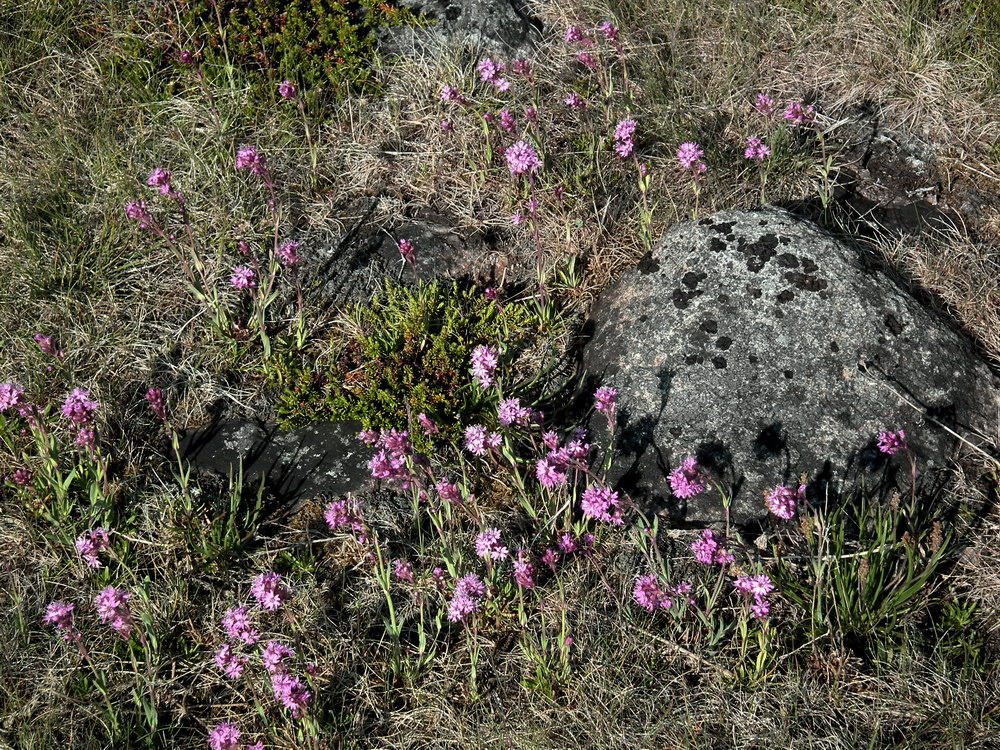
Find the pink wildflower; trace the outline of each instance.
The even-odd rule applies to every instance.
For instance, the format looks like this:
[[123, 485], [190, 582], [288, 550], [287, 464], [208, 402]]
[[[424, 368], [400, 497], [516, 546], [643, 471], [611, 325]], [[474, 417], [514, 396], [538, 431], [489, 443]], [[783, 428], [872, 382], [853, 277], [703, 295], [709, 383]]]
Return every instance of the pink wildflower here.
[[224, 673], [228, 678], [234, 680], [239, 678], [243, 673], [248, 659], [235, 653], [231, 645], [227, 643], [221, 646], [215, 655], [215, 663]]
[[531, 590], [535, 588], [535, 583], [534, 579], [535, 571], [535, 566], [526, 558], [524, 549], [518, 549], [517, 556], [513, 563], [513, 575], [516, 583], [523, 588]]
[[147, 186], [159, 188], [160, 194], [169, 195], [171, 191], [171, 180], [172, 176], [170, 171], [157, 166], [149, 176], [147, 180]]
[[634, 589], [633, 596], [636, 602], [650, 613], [659, 608], [668, 608], [672, 605], [670, 598], [660, 585], [655, 573], [637, 578]]
[[526, 425], [530, 419], [531, 414], [531, 410], [522, 406], [518, 398], [510, 398], [501, 402], [498, 411], [498, 418], [501, 425], [508, 426], [515, 424]]
[[75, 547], [77, 551], [85, 561], [89, 567], [95, 568], [99, 568], [103, 566], [98, 557], [99, 554], [110, 547], [109, 530], [104, 528], [96, 528], [86, 532], [75, 540]]
[[691, 548], [697, 561], [703, 564], [710, 565], [716, 564], [721, 565], [728, 565], [734, 561], [734, 557], [725, 547], [724, 541], [713, 530], [705, 529], [702, 533], [702, 538], [692, 543]]
[[582, 109], [585, 105], [584, 99], [577, 93], [571, 93], [565, 100], [565, 104], [572, 109]]
[[281, 583], [282, 576], [274, 572], [265, 572], [256, 577], [251, 588], [251, 592], [261, 607], [266, 610], [277, 610], [292, 597], [292, 591]]
[[78, 431], [74, 440], [74, 445], [78, 447], [93, 450], [96, 444], [96, 435], [93, 429], [88, 427], [81, 427]]
[[504, 109], [499, 114], [499, 124], [502, 129], [511, 134], [516, 130], [516, 120], [513, 114], [508, 109]]
[[526, 107], [524, 112], [524, 116], [526, 120], [533, 123], [537, 122], [537, 115], [538, 117], [537, 109], [533, 107]]
[[467, 103], [465, 97], [461, 94], [457, 88], [450, 86], [443, 86], [440, 93], [441, 100], [447, 102], [454, 102], [463, 104]]
[[608, 418], [609, 422], [613, 422], [616, 410], [618, 391], [611, 387], [599, 387], [595, 393], [595, 409], [600, 412], [604, 413]]
[[94, 604], [102, 622], [109, 625], [126, 639], [130, 637], [134, 627], [130, 610], [127, 601], [132, 598], [132, 594], [123, 592], [109, 585], [95, 597]]
[[193, 65], [195, 61], [194, 54], [190, 50], [184, 49], [178, 52], [177, 57], [178, 61], [182, 64], [187, 65]]
[[294, 268], [301, 262], [301, 258], [297, 253], [301, 247], [301, 243], [293, 240], [288, 240], [281, 245], [276, 252], [280, 264], [286, 268]]
[[618, 493], [604, 487], [594, 485], [589, 487], [584, 491], [581, 501], [581, 509], [584, 514], [599, 521], [619, 526], [624, 523], [619, 505]]
[[550, 568], [550, 569], [554, 574], [556, 572], [556, 568], [559, 558], [559, 554], [554, 548], [547, 548], [541, 557], [541, 562]]
[[465, 432], [465, 448], [471, 453], [481, 457], [485, 456], [490, 449], [498, 448], [502, 438], [495, 432], [488, 432], [485, 427], [478, 425], [468, 426]]
[[489, 388], [494, 382], [494, 378], [499, 362], [499, 355], [496, 350], [488, 346], [480, 345], [473, 350], [471, 357], [471, 365], [472, 373], [482, 388]]
[[510, 171], [513, 176], [536, 172], [542, 165], [541, 161], [537, 153], [533, 147], [524, 141], [517, 141], [505, 150], [505, 157]]
[[605, 21], [600, 24], [598, 28], [604, 35], [607, 40], [612, 41], [616, 41], [620, 30], [609, 21]]
[[146, 202], [140, 200], [138, 201], [132, 201], [126, 204], [125, 213], [128, 218], [137, 222], [142, 230], [151, 230], [156, 226], [152, 216], [149, 212]]
[[590, 53], [581, 51], [576, 54], [576, 60], [592, 71], [598, 67], [597, 59]]
[[788, 520], [794, 517], [798, 502], [804, 501], [806, 488], [803, 484], [796, 490], [779, 485], [765, 494], [765, 504], [769, 511], [777, 517], [784, 520]]
[[250, 624], [248, 607], [242, 606], [227, 610], [222, 619], [222, 624], [229, 638], [251, 645], [259, 642], [259, 632]]
[[630, 156], [634, 149], [634, 136], [637, 125], [636, 120], [626, 119], [619, 122], [616, 127], [614, 132], [615, 150], [621, 158], [626, 158]]
[[765, 145], [759, 137], [751, 137], [746, 140], [746, 148], [744, 152], [745, 159], [752, 160], [762, 163], [765, 158], [771, 154], [771, 150], [769, 146]]
[[296, 85], [289, 80], [283, 80], [278, 86], [279, 95], [284, 99], [288, 100], [292, 100], [297, 97], [298, 91]]
[[558, 545], [562, 553], [567, 555], [572, 554], [580, 549], [578, 542], [574, 539], [570, 533], [565, 533], [558, 539]]
[[352, 498], [345, 497], [327, 504], [324, 516], [330, 530], [336, 530], [344, 527], [348, 527], [354, 532], [358, 534], [358, 541], [364, 543], [367, 538], [359, 503]]
[[66, 640], [79, 640], [80, 635], [75, 629], [73, 621], [73, 612], [75, 608], [74, 604], [63, 601], [53, 601], [47, 607], [43, 622], [48, 625], [53, 625], [59, 630], [63, 631], [63, 638]]
[[455, 129], [453, 122], [449, 120], [444, 120], [439, 124], [443, 132], [449, 133], [453, 133]]
[[505, 559], [509, 552], [507, 547], [503, 546], [500, 542], [501, 532], [494, 528], [488, 528], [478, 535], [475, 545], [477, 555], [488, 561], [496, 562]]
[[394, 574], [398, 580], [407, 582], [411, 584], [415, 582], [413, 567], [410, 562], [401, 560], [394, 560]]
[[516, 227], [521, 225], [526, 221], [526, 217], [522, 213], [518, 212], [511, 217], [511, 224]]
[[152, 411], [162, 422], [168, 422], [168, 411], [165, 398], [161, 389], [157, 388], [149, 388], [146, 393], [145, 397]]
[[255, 148], [250, 146], [239, 149], [236, 161], [236, 169], [248, 169], [254, 174], [258, 176], [265, 176], [267, 167], [265, 158], [257, 152]]
[[272, 675], [271, 684], [275, 696], [282, 705], [291, 712], [294, 718], [300, 718], [311, 701], [311, 694], [299, 677], [281, 672]]
[[256, 284], [254, 271], [250, 268], [245, 266], [235, 266], [233, 270], [230, 280], [231, 285], [237, 289], [241, 290], [255, 288]]
[[470, 574], [458, 580], [453, 597], [449, 605], [448, 618], [451, 622], [465, 621], [469, 616], [479, 611], [480, 607], [479, 600], [486, 594], [486, 587], [475, 574]]
[[62, 352], [58, 351], [54, 343], [52, 336], [45, 336], [40, 333], [35, 333], [33, 337], [39, 348], [43, 353], [57, 358], [61, 356]]
[[458, 486], [443, 480], [439, 480], [435, 488], [441, 498], [453, 505], [457, 505], [463, 502], [460, 490]]
[[768, 117], [772, 116], [775, 112], [775, 101], [770, 97], [763, 93], [757, 94], [754, 106], [759, 112]]
[[2, 413], [16, 409], [22, 406], [25, 389], [17, 383], [8, 382], [0, 385], [0, 413]]
[[212, 730], [209, 737], [209, 743], [211, 750], [242, 750], [242, 746], [239, 741], [241, 736], [240, 730], [233, 723], [221, 723]]
[[703, 473], [697, 463], [697, 459], [693, 456], [685, 459], [683, 463], [670, 474], [669, 479], [673, 494], [677, 497], [684, 499], [694, 497], [706, 489], [707, 478]]
[[696, 173], [702, 172], [706, 169], [704, 163], [699, 161], [704, 156], [704, 152], [696, 142], [684, 142], [679, 148], [677, 154], [677, 158], [681, 166], [685, 169], [691, 170]]
[[907, 440], [904, 430], [900, 429], [898, 432], [884, 431], [879, 433], [878, 448], [883, 454], [890, 455], [894, 455], [902, 451], [908, 450]]
[[277, 641], [268, 641], [261, 653], [261, 659], [264, 667], [272, 675], [277, 673], [286, 671], [284, 665], [284, 661], [295, 656], [294, 650], [287, 646]]
[[532, 71], [532, 65], [530, 61], [525, 59], [515, 59], [512, 64], [512, 70], [514, 74], [522, 76], [526, 78], [530, 78]]
[[17, 485], [23, 487], [28, 485], [33, 479], [33, 474], [28, 468], [18, 468], [13, 472], [12, 481]]
[[426, 437], [429, 437], [440, 433], [440, 430], [436, 424], [424, 413], [417, 414], [417, 419]]
[[553, 461], [551, 455], [537, 460], [536, 466], [536, 477], [542, 485], [549, 489], [553, 489], [557, 486], [566, 484], [568, 480], [566, 473], [561, 465]]
[[788, 104], [782, 115], [785, 120], [795, 125], [807, 125], [813, 123], [815, 112], [813, 105], [804, 106], [803, 101], [793, 101]]
[[88, 425], [92, 420], [93, 414], [99, 407], [99, 403], [91, 399], [89, 391], [81, 388], [74, 388], [67, 397], [62, 407], [62, 414], [78, 427]]
[[584, 32], [576, 25], [568, 27], [564, 40], [568, 43], [579, 43], [585, 40]]

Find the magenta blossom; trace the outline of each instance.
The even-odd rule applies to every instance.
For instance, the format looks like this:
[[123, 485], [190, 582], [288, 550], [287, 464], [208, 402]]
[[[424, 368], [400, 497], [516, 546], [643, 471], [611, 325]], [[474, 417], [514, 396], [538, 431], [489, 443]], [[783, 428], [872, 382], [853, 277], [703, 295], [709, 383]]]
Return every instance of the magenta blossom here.
[[52, 336], [45, 336], [40, 333], [35, 333], [33, 338], [43, 353], [58, 358], [62, 355], [62, 352], [57, 349]]
[[598, 66], [596, 58], [590, 53], [581, 51], [577, 53], [575, 57], [577, 61], [584, 65], [591, 70], [595, 70]]
[[753, 160], [759, 163], [763, 162], [765, 158], [771, 154], [771, 150], [759, 137], [751, 137], [746, 140], [746, 148], [744, 152], [745, 159]]
[[637, 121], [630, 119], [626, 119], [619, 122], [616, 127], [613, 135], [615, 142], [615, 150], [622, 159], [627, 158], [633, 153], [634, 147], [634, 136], [637, 125]]
[[700, 161], [704, 155], [703, 149], [695, 142], [686, 142], [681, 144], [677, 152], [677, 158], [682, 168], [692, 171], [696, 176], [705, 172], [707, 167], [703, 161]]
[[125, 211], [126, 216], [130, 219], [136, 221], [142, 230], [152, 230], [155, 226], [155, 222], [148, 209], [146, 202], [140, 200], [138, 201], [132, 201], [126, 204]]
[[620, 30], [609, 21], [605, 21], [600, 24], [598, 28], [604, 35], [607, 40], [612, 41], [616, 41]]
[[93, 602], [95, 607], [102, 622], [109, 625], [124, 638], [129, 638], [134, 628], [134, 624], [128, 602], [133, 595], [117, 589], [112, 586], [108, 586], [97, 595]]
[[170, 171], [161, 167], [157, 167], [152, 171], [147, 180], [147, 185], [151, 187], [155, 187], [159, 189], [160, 194], [167, 195], [171, 194], [171, 180], [172, 176]]
[[359, 503], [352, 498], [345, 497], [327, 504], [324, 517], [330, 529], [335, 530], [346, 527], [357, 534], [359, 542], [364, 543], [367, 538], [362, 514]]
[[216, 664], [230, 680], [234, 680], [241, 677], [248, 662], [247, 658], [235, 653], [231, 645], [227, 643], [222, 645], [216, 653], [214, 659]]
[[583, 32], [579, 27], [574, 25], [567, 28], [565, 39], [566, 43], [579, 43], [584, 41], [586, 37]]
[[619, 498], [618, 493], [604, 487], [593, 485], [584, 491], [581, 501], [581, 509], [584, 515], [612, 525], [620, 526], [624, 523], [619, 505]]
[[806, 486], [802, 485], [796, 490], [779, 485], [765, 494], [765, 504], [769, 511], [777, 517], [784, 520], [788, 520], [794, 517], [797, 505], [805, 499]]
[[178, 52], [177, 57], [178, 61], [182, 64], [187, 65], [193, 65], [195, 61], [194, 54], [190, 50], [184, 49]]
[[812, 105], [805, 106], [803, 102], [799, 101], [793, 101], [788, 104], [782, 115], [785, 120], [795, 125], [808, 125], [813, 122], [815, 115], [815, 111]]
[[401, 560], [394, 560], [394, 574], [397, 579], [411, 584], [415, 582], [415, 578], [412, 564], [410, 562]]
[[404, 260], [406, 262], [413, 266], [415, 265], [415, 249], [413, 243], [406, 239], [400, 239], [398, 242], [398, 248], [401, 256]]
[[251, 268], [244, 266], [235, 266], [233, 270], [230, 280], [231, 285], [237, 289], [244, 290], [256, 287], [255, 274]]
[[541, 168], [542, 163], [535, 149], [529, 144], [522, 140], [516, 142], [506, 149], [505, 156], [511, 175], [515, 176], [537, 172]]
[[523, 588], [531, 590], [535, 588], [535, 583], [534, 579], [535, 573], [535, 566], [526, 558], [524, 549], [518, 549], [516, 558], [513, 563], [513, 575], [516, 583]]
[[486, 456], [489, 450], [498, 448], [502, 440], [499, 434], [495, 432], [488, 432], [485, 427], [478, 425], [473, 425], [466, 428], [465, 435], [465, 448], [474, 455], [482, 457]]
[[494, 349], [488, 346], [480, 345], [474, 349], [471, 355], [471, 365], [472, 373], [482, 388], [487, 388], [494, 384], [494, 378], [499, 362], [499, 353]]
[[281, 583], [282, 577], [273, 571], [260, 574], [256, 577], [251, 588], [251, 592], [261, 607], [266, 610], [277, 610], [292, 597], [292, 591]]
[[67, 397], [62, 407], [62, 414], [78, 427], [89, 425], [92, 420], [94, 412], [99, 408], [99, 403], [91, 399], [89, 391], [81, 388], [74, 388]]
[[571, 93], [565, 100], [565, 104], [572, 109], [581, 109], [585, 107], [585, 102], [581, 95], [577, 93]]
[[233, 640], [237, 640], [249, 645], [259, 642], [259, 632], [250, 624], [249, 611], [246, 606], [228, 609], [222, 619], [222, 624], [229, 638]]
[[494, 528], [488, 528], [481, 533], [477, 537], [475, 544], [477, 555], [489, 562], [496, 562], [507, 558], [509, 553], [508, 548], [502, 545], [500, 541], [501, 534], [499, 530]]
[[884, 431], [879, 433], [878, 444], [878, 449], [883, 453], [887, 455], [894, 455], [902, 451], [908, 450], [907, 440], [904, 430], [900, 429], [898, 432]]
[[281, 244], [276, 253], [280, 264], [286, 268], [294, 268], [301, 262], [301, 258], [298, 254], [298, 251], [301, 247], [301, 243], [293, 240], [288, 240]]
[[297, 97], [298, 91], [296, 85], [289, 80], [283, 80], [278, 86], [279, 95], [284, 99], [289, 100], [293, 100]]
[[75, 540], [75, 547], [77, 551], [85, 561], [89, 567], [96, 568], [102, 567], [102, 564], [98, 557], [99, 554], [110, 547], [109, 530], [104, 528], [96, 528], [86, 532]]
[[242, 750], [242, 746], [239, 741], [242, 735], [239, 729], [233, 723], [221, 723], [212, 730], [209, 737], [209, 745], [212, 750]]
[[504, 109], [499, 114], [499, 124], [502, 129], [508, 133], [513, 134], [516, 128], [516, 118], [508, 109]]
[[28, 485], [33, 479], [33, 474], [28, 468], [18, 468], [13, 473], [11, 480], [17, 485], [23, 487]]
[[452, 622], [458, 622], [467, 620], [469, 616], [479, 611], [480, 607], [480, 600], [486, 595], [486, 587], [475, 574], [469, 574], [460, 579], [456, 585], [453, 597], [449, 605], [448, 619]]
[[2, 413], [16, 409], [22, 406], [25, 389], [17, 383], [9, 382], [0, 384], [0, 413]]
[[595, 393], [595, 409], [607, 416], [610, 422], [613, 422], [616, 411], [618, 392], [615, 388], [609, 387], [599, 387]]
[[417, 420], [426, 436], [429, 437], [440, 433], [440, 428], [424, 413], [417, 414]]
[[300, 718], [307, 708], [311, 701], [312, 695], [300, 678], [284, 672], [279, 672], [272, 675], [271, 680], [272, 689], [277, 700], [287, 709], [291, 712], [294, 718]]
[[699, 467], [696, 458], [692, 456], [684, 460], [681, 465], [670, 474], [669, 480], [673, 494], [678, 498], [685, 499], [696, 496], [705, 490], [708, 479]]
[[633, 592], [633, 597], [638, 604], [649, 612], [653, 612], [659, 608], [669, 608], [671, 604], [670, 598], [659, 583], [655, 573], [637, 578]]
[[75, 629], [73, 621], [73, 612], [75, 608], [74, 604], [63, 601], [53, 601], [47, 607], [43, 620], [45, 624], [54, 626], [59, 630], [63, 631], [63, 638], [66, 640], [79, 640], [81, 636]]
[[712, 530], [706, 528], [702, 533], [702, 538], [692, 543], [691, 548], [698, 562], [708, 565], [728, 565], [734, 561], [734, 556], [726, 549], [724, 540]]
[[236, 161], [236, 169], [248, 169], [254, 174], [258, 176], [262, 176], [266, 174], [266, 162], [265, 157], [258, 153], [256, 149], [250, 145], [239, 149]]
[[759, 112], [768, 117], [772, 116], [775, 112], [775, 100], [763, 93], [757, 94], [754, 106]]
[[161, 389], [157, 388], [149, 388], [146, 393], [145, 397], [152, 411], [161, 421], [166, 422], [169, 416], [165, 397]]
[[287, 646], [277, 641], [268, 641], [261, 653], [262, 662], [265, 668], [270, 674], [274, 674], [287, 671], [284, 665], [284, 661], [295, 656], [294, 650]]
[[460, 505], [463, 501], [461, 492], [458, 486], [443, 479], [437, 482], [435, 488], [441, 498], [453, 505]]
[[505, 426], [509, 426], [513, 424], [525, 425], [530, 421], [531, 415], [531, 409], [521, 406], [519, 398], [510, 398], [501, 402], [498, 411], [498, 418], [501, 425]]

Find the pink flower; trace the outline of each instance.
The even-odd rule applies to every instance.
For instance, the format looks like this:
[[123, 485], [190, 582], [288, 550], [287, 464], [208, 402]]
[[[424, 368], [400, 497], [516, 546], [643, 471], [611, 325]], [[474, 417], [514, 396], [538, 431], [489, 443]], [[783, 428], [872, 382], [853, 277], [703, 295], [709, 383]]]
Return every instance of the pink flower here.
[[742, 596], [746, 598], [753, 597], [753, 602], [750, 606], [751, 614], [758, 619], [765, 619], [770, 611], [770, 602], [765, 598], [775, 590], [775, 586], [767, 575], [762, 574], [757, 576], [741, 576], [733, 581], [733, 585]]
[[705, 165], [699, 161], [704, 155], [704, 152], [696, 142], [684, 142], [679, 148], [677, 154], [677, 158], [680, 164], [683, 168], [698, 172], [704, 171]]
[[157, 167], [152, 171], [147, 180], [147, 186], [159, 188], [160, 194], [169, 195], [171, 191], [171, 178], [172, 176], [170, 171], [161, 167]]
[[414, 245], [408, 239], [400, 239], [398, 243], [399, 251], [404, 260], [412, 266], [415, 265], [415, 254]]
[[527, 107], [524, 112], [524, 116], [526, 120], [533, 123], [537, 122], [537, 115], [538, 117], [537, 109], [533, 107]]
[[771, 154], [771, 149], [763, 143], [761, 139], [757, 137], [751, 137], [746, 140], [746, 148], [744, 152], [745, 159], [757, 161], [758, 163], [763, 162], [764, 159]]
[[598, 66], [597, 60], [590, 53], [581, 51], [575, 55], [576, 60], [591, 70], [595, 70]]
[[86, 427], [81, 427], [77, 433], [73, 444], [78, 447], [93, 450], [96, 444], [96, 435], [93, 429]]
[[12, 481], [17, 485], [23, 487], [28, 485], [33, 479], [33, 474], [28, 468], [18, 468], [13, 472]]
[[298, 88], [289, 80], [284, 80], [279, 84], [278, 89], [279, 95], [286, 100], [291, 100], [297, 98]]
[[562, 466], [552, 461], [550, 456], [539, 459], [536, 464], [536, 476], [539, 482], [545, 487], [549, 489], [553, 489], [557, 486], [567, 484], [568, 478]]
[[413, 568], [411, 562], [400, 560], [394, 560], [394, 574], [398, 579], [413, 584], [415, 580]]
[[250, 146], [239, 149], [236, 161], [236, 169], [248, 169], [254, 174], [258, 176], [265, 176], [267, 167], [265, 158], [257, 152], [255, 148]]
[[127, 601], [132, 598], [132, 594], [123, 592], [109, 585], [95, 597], [94, 604], [102, 622], [109, 625], [126, 639], [130, 637], [134, 627], [130, 610]]
[[211, 750], [241, 750], [242, 746], [239, 741], [241, 734], [240, 730], [233, 723], [221, 723], [212, 730], [209, 737], [209, 743]]
[[600, 24], [598, 28], [604, 35], [607, 40], [614, 42], [617, 38], [620, 30], [609, 21], [605, 21]]
[[613, 421], [615, 416], [618, 391], [611, 387], [599, 387], [595, 393], [595, 409], [603, 413], [608, 417], [609, 421]]
[[508, 109], [504, 109], [499, 114], [499, 124], [501, 128], [507, 132], [512, 134], [516, 127], [516, 120], [513, 114]]
[[541, 161], [537, 153], [533, 147], [524, 141], [517, 141], [505, 150], [505, 157], [510, 171], [513, 176], [536, 172], [542, 165]]
[[693, 497], [704, 491], [708, 480], [699, 467], [694, 456], [686, 458], [681, 465], [670, 474], [669, 479], [673, 494], [677, 497], [684, 499]]
[[186, 49], [178, 51], [177, 58], [180, 63], [186, 65], [193, 65], [195, 60], [193, 53], [189, 50]]
[[0, 384], [0, 413], [2, 413], [19, 408], [23, 403], [23, 395], [25, 391], [23, 387], [15, 383], [9, 382]]
[[440, 96], [442, 101], [449, 102], [454, 102], [462, 104], [466, 103], [466, 99], [461, 94], [457, 88], [450, 86], [445, 86], [441, 88]]
[[488, 528], [478, 535], [475, 543], [477, 555], [488, 561], [496, 562], [505, 559], [508, 555], [508, 548], [504, 546], [500, 543], [501, 532], [494, 528]]
[[584, 32], [576, 25], [568, 27], [564, 40], [568, 43], [578, 43], [584, 41], [585, 37]]
[[795, 125], [807, 125], [812, 123], [815, 115], [815, 111], [813, 106], [804, 106], [804, 103], [800, 101], [793, 101], [788, 104], [782, 115], [785, 120]]
[[263, 665], [268, 672], [273, 675], [277, 673], [286, 671], [284, 665], [284, 661], [295, 656], [294, 650], [287, 646], [277, 641], [269, 641], [262, 650], [261, 657]]
[[79, 640], [80, 634], [75, 630], [73, 620], [73, 612], [75, 608], [74, 604], [63, 601], [53, 601], [47, 607], [43, 622], [48, 625], [53, 625], [59, 630], [63, 631], [63, 638], [66, 640]]
[[89, 391], [81, 388], [74, 388], [67, 397], [62, 408], [63, 415], [78, 427], [90, 424], [94, 413], [99, 407], [99, 403], [91, 400]]
[[768, 117], [772, 116], [775, 112], [775, 103], [772, 98], [763, 93], [757, 94], [754, 106], [759, 112]]
[[558, 545], [562, 553], [568, 555], [578, 551], [580, 547], [577, 541], [572, 536], [570, 533], [565, 533], [558, 539]]
[[485, 427], [478, 425], [473, 425], [466, 428], [465, 435], [465, 448], [474, 455], [482, 457], [486, 455], [488, 450], [487, 443], [487, 431]]
[[145, 397], [152, 411], [161, 421], [166, 422], [168, 419], [168, 411], [165, 398], [161, 389], [155, 388], [149, 388], [146, 393]]
[[271, 683], [274, 694], [278, 701], [291, 712], [294, 718], [300, 718], [308, 707], [312, 696], [299, 677], [282, 672], [272, 674]]
[[280, 264], [286, 268], [295, 268], [301, 262], [301, 258], [297, 253], [301, 246], [300, 242], [289, 240], [281, 245], [276, 252]]
[[255, 276], [254, 271], [248, 267], [244, 266], [236, 266], [233, 270], [230, 280], [231, 285], [239, 290], [250, 289], [256, 287]]
[[565, 100], [565, 104], [572, 109], [582, 109], [585, 105], [583, 98], [577, 93], [571, 93]]
[[435, 488], [441, 498], [453, 505], [457, 505], [463, 502], [460, 490], [457, 485], [448, 482], [442, 479], [438, 481]]
[[499, 362], [499, 355], [496, 350], [488, 346], [480, 345], [473, 350], [471, 357], [471, 365], [472, 373], [482, 388], [489, 388], [494, 382], [494, 378]]
[[626, 119], [618, 123], [614, 132], [615, 149], [621, 158], [626, 158], [630, 156], [634, 149], [634, 135], [637, 125], [636, 120]]
[[424, 413], [417, 414], [417, 419], [426, 437], [429, 437], [440, 433], [440, 430], [436, 424]]
[[556, 571], [556, 565], [559, 559], [559, 554], [554, 548], [547, 548], [541, 557], [541, 562], [550, 568], [550, 569], [554, 574]]
[[149, 213], [146, 202], [141, 201], [132, 201], [126, 204], [125, 213], [128, 218], [138, 222], [141, 229], [146, 230], [154, 229], [155, 223], [151, 214]]
[[881, 452], [887, 455], [894, 455], [902, 451], [908, 450], [907, 440], [904, 430], [900, 429], [898, 432], [884, 431], [879, 433], [878, 447]]
[[511, 224], [516, 227], [524, 223], [526, 217], [522, 213], [518, 212], [511, 217]]
[[449, 133], [453, 133], [455, 129], [452, 121], [448, 120], [444, 120], [439, 124], [443, 132]]
[[659, 608], [668, 608], [672, 605], [670, 598], [660, 585], [656, 575], [652, 574], [637, 578], [634, 588], [633, 597], [638, 604], [649, 612], [653, 612]]
[[535, 566], [525, 558], [525, 549], [519, 549], [517, 553], [517, 557], [514, 561], [513, 566], [514, 570], [513, 575], [516, 583], [523, 588], [531, 590], [535, 588], [535, 583], [534, 579], [535, 571]]
[[432, 570], [431, 577], [436, 587], [439, 591], [443, 591], [446, 588], [445, 573], [441, 567], [436, 567]]
[[523, 59], [515, 59], [512, 64], [512, 71], [516, 74], [528, 78], [532, 75], [532, 66], [529, 60]]
[[765, 504], [769, 511], [777, 517], [784, 520], [788, 520], [794, 517], [797, 503], [805, 500], [806, 485], [802, 485], [796, 490], [779, 485], [765, 494]]
[[259, 641], [259, 632], [250, 624], [248, 607], [242, 606], [227, 610], [222, 619], [222, 624], [229, 638], [240, 641], [251, 646]]
[[457, 582], [453, 597], [449, 605], [448, 619], [452, 622], [465, 621], [470, 615], [480, 611], [480, 600], [486, 593], [486, 587], [475, 574], [470, 574], [463, 577]]
[[359, 534], [359, 541], [363, 543], [367, 539], [360, 506], [357, 501], [351, 498], [342, 498], [328, 504], [324, 513], [324, 517], [330, 529], [335, 530], [348, 526], [353, 532]]
[[589, 487], [584, 491], [581, 501], [581, 509], [584, 514], [599, 521], [619, 526], [624, 523], [619, 505], [618, 493], [604, 487], [594, 485]]
[[77, 551], [84, 559], [89, 567], [98, 568], [103, 567], [98, 557], [99, 554], [110, 547], [109, 530], [104, 528], [96, 528], [86, 532], [75, 540], [75, 547]]
[[498, 418], [501, 425], [508, 426], [515, 424], [526, 425], [530, 419], [531, 410], [521, 406], [519, 398], [510, 398], [501, 402], [498, 411]]
[[35, 333], [33, 337], [42, 352], [48, 355], [58, 358], [61, 356], [62, 352], [58, 351], [54, 343], [52, 336], [44, 336], [40, 333]]
[[697, 561], [703, 564], [710, 565], [716, 564], [721, 565], [728, 565], [734, 561], [733, 555], [726, 550], [724, 542], [715, 532], [706, 528], [702, 533], [702, 538], [692, 543], [691, 547]]
[[221, 646], [215, 655], [215, 663], [224, 673], [230, 679], [238, 679], [243, 673], [248, 659], [235, 653], [231, 645], [227, 643]]
[[266, 610], [277, 610], [292, 597], [292, 591], [281, 583], [282, 577], [274, 572], [266, 572], [257, 576], [252, 584], [251, 592], [261, 607]]

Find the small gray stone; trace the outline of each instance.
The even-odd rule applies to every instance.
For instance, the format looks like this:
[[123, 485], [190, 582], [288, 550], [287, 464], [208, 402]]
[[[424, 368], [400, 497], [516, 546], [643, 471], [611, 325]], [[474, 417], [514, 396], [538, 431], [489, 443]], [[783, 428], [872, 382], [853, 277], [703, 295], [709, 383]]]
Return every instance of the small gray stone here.
[[[611, 478], [637, 498], [665, 503], [675, 519], [706, 524], [723, 518], [717, 492], [708, 492], [685, 503], [671, 496], [667, 475], [687, 456], [692, 454], [736, 489], [731, 514], [735, 523], [751, 523], [765, 516], [762, 493], [778, 484], [797, 485], [800, 472], [808, 475], [811, 497], [849, 487], [861, 471], [890, 471], [905, 465], [901, 457], [890, 462], [875, 449], [879, 430], [904, 428], [922, 470], [945, 465], [956, 440], [923, 415], [938, 419], [964, 436], [974, 431], [989, 435], [1000, 407], [997, 378], [954, 325], [923, 305], [881, 270], [872, 257], [783, 210], [767, 208], [752, 212], [725, 212], [674, 227], [642, 262], [604, 292], [592, 312], [594, 334], [583, 355], [588, 372], [619, 390], [619, 458]], [[890, 387], [919, 407], [920, 412], [902, 403]], [[593, 422], [599, 438], [601, 420]]]

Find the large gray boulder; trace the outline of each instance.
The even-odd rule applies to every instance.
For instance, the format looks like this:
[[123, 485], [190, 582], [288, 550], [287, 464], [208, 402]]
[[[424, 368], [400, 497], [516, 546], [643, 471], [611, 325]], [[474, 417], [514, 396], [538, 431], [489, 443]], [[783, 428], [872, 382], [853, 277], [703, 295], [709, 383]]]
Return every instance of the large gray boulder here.
[[923, 305], [883, 271], [871, 255], [780, 209], [769, 208], [748, 212], [724, 212], [673, 227], [647, 257], [602, 294], [591, 315], [594, 331], [583, 357], [589, 373], [620, 391], [618, 458], [611, 479], [637, 499], [665, 502], [675, 522], [708, 523], [723, 519], [719, 494], [713, 490], [686, 502], [672, 496], [667, 476], [687, 455], [694, 455], [735, 491], [731, 519], [744, 525], [766, 516], [761, 493], [780, 483], [797, 486], [799, 474], [807, 474], [811, 498], [846, 489], [865, 471], [870, 486], [887, 483], [903, 461], [888, 461], [875, 448], [879, 430], [904, 428], [922, 471], [945, 465], [957, 442], [936, 420], [977, 443], [976, 433], [995, 434], [998, 411], [998, 380], [964, 336], [944, 317]]

